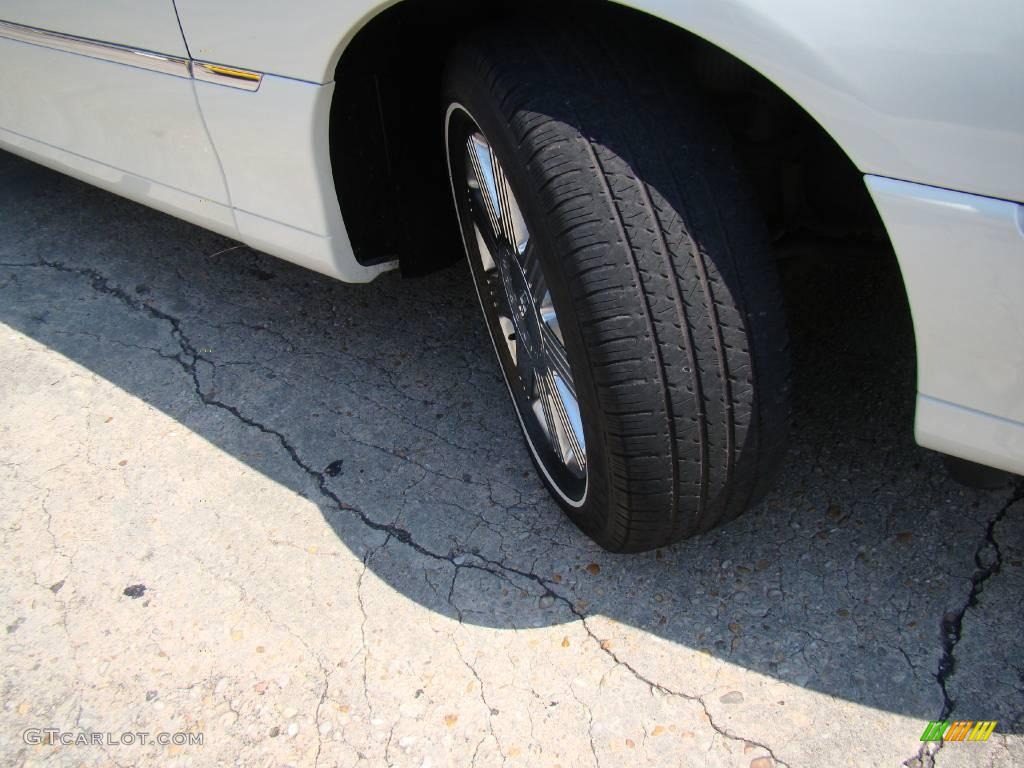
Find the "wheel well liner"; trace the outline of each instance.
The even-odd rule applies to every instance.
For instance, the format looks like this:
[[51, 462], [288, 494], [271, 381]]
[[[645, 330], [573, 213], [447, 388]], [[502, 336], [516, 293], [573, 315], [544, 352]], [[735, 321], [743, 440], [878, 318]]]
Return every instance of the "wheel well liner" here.
[[[500, 19], [503, 15], [530, 13], [533, 7], [551, 17], [545, 5], [531, 1], [474, 3], [463, 0], [401, 0], [368, 19], [342, 51], [335, 73], [336, 89], [331, 111], [331, 158], [338, 198], [357, 259], [365, 265], [399, 257], [404, 274], [426, 273], [462, 257], [443, 159], [442, 108], [438, 100], [446, 55], [459, 38], [473, 27]], [[854, 162], [812, 115], [777, 85], [732, 54], [669, 21], [605, 0], [578, 0], [561, 5], [558, 14], [599, 13], [609, 25], [645, 25], [654, 44], [671, 46], [679, 61], [680, 75], [696, 81], [734, 138], [738, 152], [754, 184], [765, 218], [775, 234], [802, 228], [885, 237], [884, 230]]]

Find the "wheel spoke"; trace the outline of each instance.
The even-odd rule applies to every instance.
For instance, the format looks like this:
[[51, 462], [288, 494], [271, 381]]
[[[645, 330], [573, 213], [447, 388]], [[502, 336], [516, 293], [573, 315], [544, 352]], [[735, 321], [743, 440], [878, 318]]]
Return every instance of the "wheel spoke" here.
[[492, 161], [495, 172], [495, 183], [499, 199], [499, 212], [501, 227], [504, 235], [516, 254], [520, 256], [526, 249], [529, 242], [529, 235], [520, 208], [510, 188], [503, 168], [493, 156], [492, 150]]
[[546, 291], [540, 302], [538, 309], [538, 314], [541, 321], [546, 327], [545, 332], [550, 335], [553, 335], [552, 343], [556, 342], [560, 344], [564, 347], [564, 339], [557, 314], [554, 309], [552, 299], [549, 292]]
[[[467, 155], [470, 162], [467, 174], [467, 181], [471, 194], [476, 222], [483, 232], [485, 238], [489, 244], [496, 244], [503, 233], [503, 227], [499, 210], [499, 197], [493, 157], [489, 144], [477, 133], [467, 139]], [[497, 249], [492, 249], [495, 254]]]
[[582, 473], [586, 468], [585, 442], [583, 437], [581, 417], [575, 396], [569, 391], [561, 377], [548, 370], [538, 373], [537, 379], [544, 417], [547, 423], [547, 431], [553, 447], [561, 462], [570, 469], [575, 469]]
[[552, 381], [545, 374], [537, 377], [538, 398], [537, 402], [540, 406], [542, 425], [550, 443], [561, 461], [562, 457], [561, 446], [558, 439], [558, 419], [554, 411], [552, 401], [555, 394]]
[[560, 338], [552, 327], [546, 323], [542, 323], [541, 331], [543, 352], [547, 365], [566, 385], [575, 398], [575, 392], [574, 381], [564, 346]]
[[583, 433], [582, 418], [577, 400], [574, 394], [563, 385], [567, 384], [559, 377], [555, 375], [554, 380], [558, 396], [556, 406], [556, 410], [565, 433], [570, 452], [566, 462], [570, 467], [574, 463], [581, 473], [586, 471], [586, 461], [585, 438]]
[[530, 238], [519, 205], [511, 191], [503, 168], [485, 139], [476, 133], [467, 140], [467, 152], [470, 162], [468, 181], [470, 189], [479, 192], [479, 200], [485, 213], [495, 240], [501, 240], [511, 246], [516, 254], [523, 253]]
[[473, 228], [482, 265], [485, 273], [489, 272], [496, 269], [497, 265], [495, 253], [492, 249], [492, 244], [488, 242], [479, 226], [474, 221]]
[[532, 398], [536, 391], [538, 384], [538, 379], [537, 372], [534, 361], [530, 357], [526, 349], [526, 344], [516, 342], [516, 353], [514, 357], [516, 365], [516, 372], [522, 384], [528, 399]]
[[491, 263], [495, 265], [505, 246], [500, 231], [495, 228], [495, 221], [490, 214], [485, 192], [480, 188], [470, 188], [469, 193], [470, 211], [473, 218], [474, 229], [477, 236], [478, 245], [482, 244]]

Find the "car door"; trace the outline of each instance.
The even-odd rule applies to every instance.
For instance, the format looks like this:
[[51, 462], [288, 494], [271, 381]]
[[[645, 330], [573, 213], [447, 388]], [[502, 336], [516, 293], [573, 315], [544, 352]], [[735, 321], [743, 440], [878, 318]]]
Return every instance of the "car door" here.
[[58, 169], [228, 235], [236, 231], [226, 183], [198, 107], [189, 70], [189, 56], [172, 0], [47, 0], [0, 0], [0, 145]]

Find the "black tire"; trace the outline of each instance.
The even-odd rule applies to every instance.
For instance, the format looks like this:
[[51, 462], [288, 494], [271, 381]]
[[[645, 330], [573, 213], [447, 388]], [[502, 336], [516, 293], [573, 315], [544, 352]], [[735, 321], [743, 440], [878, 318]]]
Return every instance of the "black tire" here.
[[[703, 532], [738, 515], [763, 493], [782, 457], [788, 421], [788, 346], [779, 281], [767, 237], [723, 132], [717, 129], [678, 65], [663, 60], [647, 40], [634, 43], [583, 31], [557, 32], [550, 26], [513, 24], [477, 33], [452, 53], [445, 79], [449, 163], [463, 138], [451, 115], [463, 112], [491, 142], [538, 246], [577, 388], [586, 443], [587, 485], [581, 504], [571, 504], [547, 471], [540, 472], [573, 521], [606, 550], [629, 552], [644, 551]], [[467, 228], [457, 175], [453, 170], [453, 185], [471, 265], [479, 255]]]

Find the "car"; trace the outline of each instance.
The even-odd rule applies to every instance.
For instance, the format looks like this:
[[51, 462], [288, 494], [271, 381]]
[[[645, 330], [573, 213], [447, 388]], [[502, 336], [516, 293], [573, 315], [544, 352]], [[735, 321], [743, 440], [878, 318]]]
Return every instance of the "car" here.
[[806, 0], [597, 0], [559, 3], [446, 0], [220, 0], [1, 1], [0, 6], [0, 147], [344, 282], [367, 282], [391, 269], [420, 275], [465, 257], [517, 420], [541, 478], [572, 520], [601, 546], [620, 553], [649, 550], [708, 530], [737, 516], [764, 495], [783, 459], [789, 422], [790, 371], [785, 302], [774, 243], [800, 229], [886, 240], [898, 259], [913, 320], [917, 360], [916, 439], [948, 457], [951, 470], [979, 481], [1024, 471], [1024, 49], [1024, 3], [994, 0], [981, 6], [920, 1], [823, 3]]

